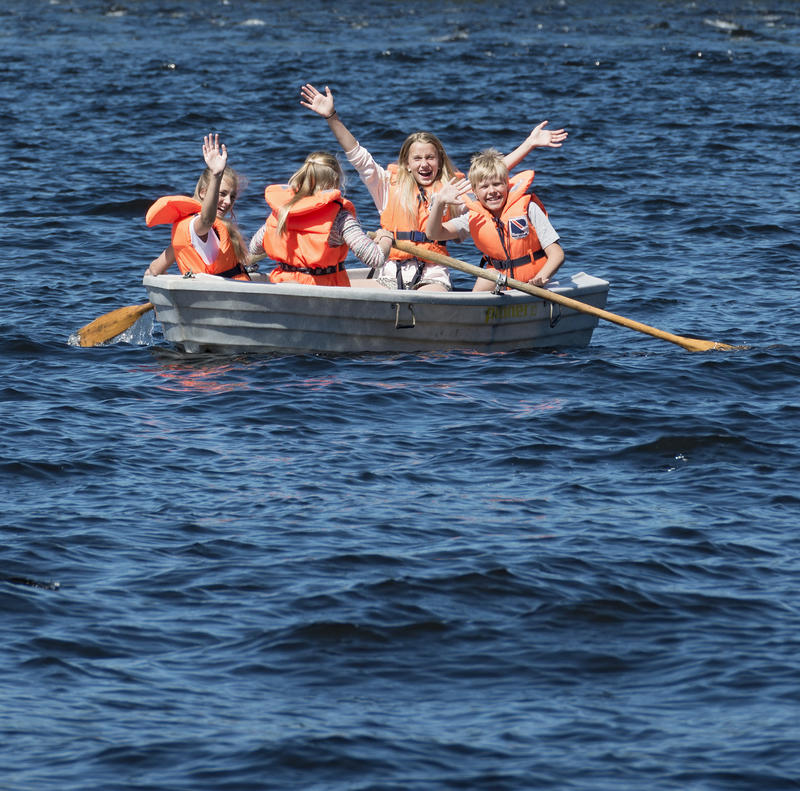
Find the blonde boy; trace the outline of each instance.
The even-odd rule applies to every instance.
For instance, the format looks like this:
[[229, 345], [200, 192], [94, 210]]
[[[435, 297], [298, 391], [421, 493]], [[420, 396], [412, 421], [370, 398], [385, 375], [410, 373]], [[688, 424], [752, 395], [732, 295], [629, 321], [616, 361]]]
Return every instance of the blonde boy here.
[[[481, 264], [521, 281], [544, 287], [564, 261], [564, 252], [559, 243], [559, 236], [549, 221], [543, 205], [531, 190], [534, 174], [532, 170], [523, 171], [511, 177], [502, 154], [494, 149], [486, 149], [472, 158], [468, 179], [451, 178], [434, 198], [425, 232], [430, 239], [457, 234], [462, 240], [470, 235], [483, 256]], [[442, 222], [445, 205], [461, 203], [467, 206], [468, 212], [449, 221]], [[473, 287], [474, 291], [490, 290], [494, 287], [491, 281], [480, 277]]]

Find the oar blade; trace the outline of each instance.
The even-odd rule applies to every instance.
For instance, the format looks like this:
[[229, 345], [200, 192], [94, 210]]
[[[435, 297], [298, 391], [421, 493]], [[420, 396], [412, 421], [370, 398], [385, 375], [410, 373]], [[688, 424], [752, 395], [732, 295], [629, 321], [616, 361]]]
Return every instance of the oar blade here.
[[681, 336], [674, 336], [680, 338], [680, 341], [674, 341], [689, 351], [727, 351], [744, 350], [749, 348], [748, 346], [732, 345], [726, 343]]
[[143, 315], [154, 308], [151, 302], [138, 305], [133, 305], [119, 308], [97, 318], [80, 329], [77, 334], [81, 347], [92, 347], [108, 341], [126, 331]]

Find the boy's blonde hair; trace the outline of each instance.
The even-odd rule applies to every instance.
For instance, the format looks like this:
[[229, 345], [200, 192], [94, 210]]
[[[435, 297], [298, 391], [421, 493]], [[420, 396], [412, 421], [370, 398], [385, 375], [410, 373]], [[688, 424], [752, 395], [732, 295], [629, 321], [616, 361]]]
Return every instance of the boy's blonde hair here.
[[488, 148], [472, 156], [468, 178], [474, 190], [483, 180], [497, 178], [507, 180], [509, 176], [509, 172], [503, 158], [503, 154], [494, 148]]
[[278, 211], [277, 234], [284, 234], [288, 214], [292, 206], [302, 199], [323, 190], [334, 189], [339, 189], [344, 180], [342, 168], [337, 158], [332, 154], [326, 151], [314, 151], [307, 156], [305, 161], [299, 170], [295, 172], [289, 181], [289, 186], [296, 194]]
[[[248, 260], [249, 253], [243, 238], [236, 224], [235, 213], [233, 203], [245, 188], [247, 183], [246, 178], [230, 167], [226, 166], [223, 173], [221, 184], [227, 180], [233, 184], [233, 202], [230, 210], [231, 220], [223, 217], [215, 218], [222, 223], [228, 231], [235, 254], [237, 262], [244, 263]], [[207, 190], [212, 176], [210, 169], [206, 167], [197, 182], [193, 197], [201, 202]]]
[[397, 180], [400, 205], [409, 216], [416, 219], [419, 194], [419, 188], [416, 181], [408, 168], [408, 159], [411, 146], [415, 143], [432, 144], [437, 152], [439, 163], [439, 170], [434, 181], [438, 182], [451, 179], [455, 174], [455, 169], [444, 148], [439, 138], [430, 132], [418, 131], [408, 136], [402, 145], [397, 160], [398, 167]]

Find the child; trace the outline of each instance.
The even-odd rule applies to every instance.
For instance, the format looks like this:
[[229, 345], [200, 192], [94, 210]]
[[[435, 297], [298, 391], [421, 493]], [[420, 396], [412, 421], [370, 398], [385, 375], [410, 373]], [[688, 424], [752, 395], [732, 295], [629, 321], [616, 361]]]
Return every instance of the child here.
[[[530, 189], [534, 176], [533, 170], [523, 171], [510, 178], [507, 165], [499, 151], [488, 149], [472, 157], [468, 180], [453, 178], [435, 195], [426, 229], [427, 236], [435, 238], [471, 235], [476, 246], [483, 254], [481, 265], [504, 273], [509, 277], [543, 287], [564, 262], [564, 252], [559, 243], [559, 236], [551, 225], [541, 202]], [[442, 222], [445, 205], [460, 202], [467, 206], [468, 212], [452, 220]], [[479, 277], [472, 291], [485, 291], [494, 288], [491, 281]]]
[[350, 279], [343, 265], [349, 249], [369, 267], [381, 267], [385, 261], [385, 252], [391, 244], [391, 233], [379, 230], [373, 242], [361, 229], [353, 204], [341, 196], [340, 187], [344, 178], [337, 158], [328, 152], [318, 151], [308, 155], [303, 165], [291, 178], [288, 185], [271, 185], [265, 189], [265, 198], [271, 210], [270, 216], [250, 244], [251, 252], [260, 239], [264, 252], [277, 263], [270, 275], [271, 283], [294, 282], [332, 286], [350, 286]]
[[175, 262], [182, 273], [201, 272], [239, 280], [250, 280], [243, 264], [248, 260], [244, 241], [235, 224], [225, 218], [225, 214], [232, 213], [242, 180], [237, 173], [227, 166], [227, 150], [225, 145], [220, 146], [217, 134], [204, 136], [202, 147], [206, 168], [197, 183], [193, 198], [182, 196], [166, 196], [157, 200], [146, 213], [146, 224], [150, 227], [159, 224], [172, 223], [171, 244], [150, 265], [144, 274], [157, 275], [165, 272]]
[[[446, 254], [445, 240], [457, 237], [445, 233], [435, 241], [424, 233], [429, 214], [431, 199], [452, 177], [464, 175], [457, 173], [438, 138], [429, 132], [417, 132], [409, 136], [402, 145], [397, 162], [384, 169], [377, 165], [367, 150], [362, 147], [338, 117], [330, 89], [326, 86], [324, 95], [311, 85], [306, 83], [301, 89], [301, 104], [326, 119], [337, 140], [369, 191], [380, 214], [382, 227], [392, 232], [394, 238], [408, 240], [433, 251]], [[451, 286], [448, 267], [418, 259], [392, 248], [389, 261], [377, 270], [378, 283], [388, 288], [450, 291]], [[525, 142], [507, 157], [509, 167], [513, 167], [536, 146], [559, 147], [567, 135], [563, 130], [544, 130], [545, 121], [534, 129]], [[455, 212], [464, 211], [463, 205], [449, 207]]]

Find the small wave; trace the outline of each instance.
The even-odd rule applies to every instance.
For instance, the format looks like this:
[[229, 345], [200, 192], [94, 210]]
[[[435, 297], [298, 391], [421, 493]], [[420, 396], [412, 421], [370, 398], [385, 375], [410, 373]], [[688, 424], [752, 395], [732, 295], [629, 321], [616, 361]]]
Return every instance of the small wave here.
[[712, 19], [706, 18], [703, 23], [715, 29], [726, 33], [733, 38], [751, 38], [757, 35], [755, 32], [737, 23], [722, 19]]
[[470, 37], [469, 31], [465, 28], [458, 28], [457, 31], [434, 38], [433, 41], [445, 43], [443, 42], [467, 41]]
[[110, 201], [88, 207], [84, 213], [91, 216], [135, 217], [144, 217], [153, 200], [149, 198], [136, 198], [130, 200], [119, 202]]
[[733, 32], [741, 29], [741, 27], [736, 23], [721, 19], [712, 19], [706, 18], [704, 20], [704, 24], [728, 32]]
[[26, 577], [16, 576], [8, 576], [1, 580], [13, 585], [25, 586], [47, 590], [55, 591], [60, 589], [60, 582], [54, 581], [40, 581]]

